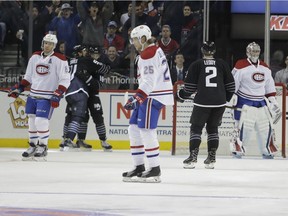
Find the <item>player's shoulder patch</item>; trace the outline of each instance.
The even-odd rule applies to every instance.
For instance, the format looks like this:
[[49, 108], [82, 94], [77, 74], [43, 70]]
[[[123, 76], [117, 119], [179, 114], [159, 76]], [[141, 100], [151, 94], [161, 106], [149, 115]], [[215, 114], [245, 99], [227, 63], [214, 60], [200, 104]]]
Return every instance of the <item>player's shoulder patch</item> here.
[[142, 51], [140, 55], [142, 59], [149, 59], [153, 57], [155, 55], [158, 48], [157, 46], [149, 46], [151, 47], [147, 47], [144, 51]]
[[249, 61], [246, 59], [242, 59], [240, 60], [239, 60], [236, 62], [235, 67], [237, 69], [241, 69], [251, 65]]
[[64, 55], [60, 53], [54, 52], [52, 56], [54, 56], [60, 59], [61, 60], [66, 61], [67, 60], [65, 56]]

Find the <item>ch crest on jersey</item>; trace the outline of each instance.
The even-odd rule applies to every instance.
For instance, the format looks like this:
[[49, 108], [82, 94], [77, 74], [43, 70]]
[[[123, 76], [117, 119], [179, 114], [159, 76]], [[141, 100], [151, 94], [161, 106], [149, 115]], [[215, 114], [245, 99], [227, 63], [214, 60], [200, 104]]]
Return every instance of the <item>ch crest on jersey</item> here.
[[257, 72], [252, 75], [252, 79], [256, 82], [263, 82], [264, 80], [264, 74], [262, 73]]
[[49, 73], [49, 67], [50, 69], [49, 65], [40, 64], [36, 66], [36, 70], [37, 74], [41, 75], [45, 75]]

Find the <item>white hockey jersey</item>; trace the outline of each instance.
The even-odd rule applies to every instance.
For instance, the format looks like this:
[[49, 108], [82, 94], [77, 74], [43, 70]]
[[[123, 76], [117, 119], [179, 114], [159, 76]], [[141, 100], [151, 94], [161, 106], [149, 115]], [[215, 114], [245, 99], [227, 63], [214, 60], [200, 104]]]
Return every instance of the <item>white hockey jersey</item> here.
[[65, 57], [61, 54], [57, 53], [53, 53], [48, 56], [44, 57], [40, 51], [34, 53], [29, 60], [28, 64], [24, 78], [26, 80], [31, 84], [30, 89], [30, 95], [33, 96], [50, 99], [54, 92], [58, 88], [59, 84], [65, 87], [68, 88], [70, 84], [70, 76], [68, 63]]
[[235, 66], [232, 71], [235, 81], [235, 90], [236, 94], [244, 98], [251, 100], [259, 101], [264, 99], [264, 96], [268, 97], [271, 96], [275, 96], [276, 92], [275, 85], [272, 75], [271, 71], [267, 65], [262, 61], [259, 60], [257, 65], [253, 65], [249, 59], [242, 59], [237, 61]]
[[168, 63], [164, 53], [161, 48], [157, 47], [156, 45], [152, 44], [145, 49], [140, 55], [138, 62], [137, 75], [139, 85], [138, 89], [144, 92], [150, 98], [155, 99], [165, 105], [173, 105], [174, 103], [173, 90]]

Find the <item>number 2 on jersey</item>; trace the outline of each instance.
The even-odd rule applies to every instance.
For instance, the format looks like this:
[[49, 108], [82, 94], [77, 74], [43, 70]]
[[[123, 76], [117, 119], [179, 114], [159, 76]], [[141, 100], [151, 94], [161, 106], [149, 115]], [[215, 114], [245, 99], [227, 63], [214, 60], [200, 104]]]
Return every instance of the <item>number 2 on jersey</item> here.
[[211, 79], [216, 77], [217, 75], [217, 68], [213, 66], [214, 67], [210, 66], [205, 68], [205, 73], [208, 74], [210, 74], [206, 76], [206, 87], [217, 87], [217, 83], [213, 83], [211, 80]]

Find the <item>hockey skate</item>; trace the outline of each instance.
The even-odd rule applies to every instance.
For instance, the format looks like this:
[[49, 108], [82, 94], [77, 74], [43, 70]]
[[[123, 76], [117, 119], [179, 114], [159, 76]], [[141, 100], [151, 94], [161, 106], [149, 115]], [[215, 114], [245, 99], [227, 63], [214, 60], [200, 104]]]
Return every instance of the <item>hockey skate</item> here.
[[232, 152], [232, 154], [233, 158], [242, 159], [242, 154], [240, 154], [236, 152]]
[[262, 157], [264, 159], [274, 159], [274, 155], [269, 154], [271, 155], [267, 155], [263, 154]]
[[137, 175], [140, 174], [145, 171], [145, 167], [143, 163], [142, 165], [138, 165], [137, 167], [132, 170], [128, 172], [124, 172], [122, 175], [123, 179], [123, 182], [137, 182], [138, 180], [138, 179]]
[[216, 151], [210, 151], [208, 152], [208, 156], [207, 158], [204, 162], [206, 170], [207, 169], [214, 169], [214, 165], [216, 161]]
[[78, 151], [79, 149], [79, 147], [75, 144], [73, 143], [71, 139], [67, 138], [66, 140], [65, 138], [63, 149], [63, 151]]
[[185, 169], [194, 169], [195, 167], [196, 162], [197, 164], [197, 160], [199, 149], [200, 148], [196, 148], [196, 149], [191, 151], [190, 154], [190, 156], [186, 159], [183, 161], [184, 166], [183, 164], [183, 167]]
[[86, 143], [85, 142], [84, 140], [81, 139], [77, 140], [76, 145], [76, 146], [82, 150], [83, 151], [92, 151], [92, 146]]
[[101, 141], [101, 145], [104, 151], [107, 152], [112, 152], [112, 146], [108, 143], [107, 143], [105, 139], [105, 141], [101, 140], [99, 141]]
[[160, 177], [161, 173], [160, 166], [156, 166], [158, 167], [153, 167], [147, 171], [137, 174], [138, 180], [138, 182], [149, 183], [160, 183], [161, 181]]
[[48, 153], [47, 151], [48, 151], [47, 145], [41, 144], [39, 145], [38, 145], [34, 155], [34, 160], [39, 161], [47, 161], [46, 157]]
[[29, 143], [30, 147], [25, 151], [22, 153], [22, 158], [23, 156], [22, 160], [24, 161], [33, 160], [33, 157], [37, 148], [37, 147], [38, 146], [33, 143]]
[[60, 151], [64, 151], [64, 144], [65, 140], [64, 137], [59, 145], [59, 149]]

